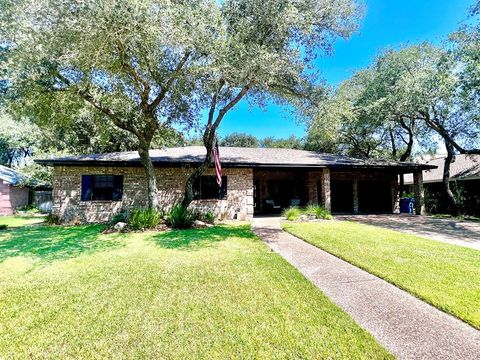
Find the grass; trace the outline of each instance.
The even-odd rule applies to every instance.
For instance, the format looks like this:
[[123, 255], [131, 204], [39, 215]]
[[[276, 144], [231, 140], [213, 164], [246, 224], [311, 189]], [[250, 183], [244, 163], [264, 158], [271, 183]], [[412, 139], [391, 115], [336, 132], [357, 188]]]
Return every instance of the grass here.
[[160, 233], [100, 234], [101, 226], [64, 227], [36, 226], [17, 228], [0, 233], [0, 358], [164, 358], [173, 359], [196, 358], [352, 358], [367, 359], [392, 358], [372, 338], [297, 271], [278, 255], [272, 252], [252, 234], [248, 225], [241, 225]]
[[286, 222], [284, 229], [312, 244], [390, 282], [438, 308], [457, 317], [480, 330], [480, 251], [448, 244], [394, 231], [357, 223], [333, 221], [333, 222], [298, 224]]
[[45, 217], [44, 216], [22, 215], [13, 215], [9, 216], [0, 216], [0, 224], [3, 224], [8, 225], [8, 228], [25, 226], [37, 224], [44, 222]]

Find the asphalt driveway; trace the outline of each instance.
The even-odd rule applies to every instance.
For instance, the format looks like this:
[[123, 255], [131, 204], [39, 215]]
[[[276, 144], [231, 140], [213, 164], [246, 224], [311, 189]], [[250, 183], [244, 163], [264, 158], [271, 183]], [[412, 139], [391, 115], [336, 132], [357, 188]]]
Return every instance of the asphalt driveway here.
[[419, 216], [400, 214], [392, 215], [346, 215], [336, 216], [335, 219], [354, 221], [395, 230], [429, 238], [440, 241], [480, 250], [480, 222], [468, 221], [464, 221], [453, 219], [445, 219], [426, 216]]

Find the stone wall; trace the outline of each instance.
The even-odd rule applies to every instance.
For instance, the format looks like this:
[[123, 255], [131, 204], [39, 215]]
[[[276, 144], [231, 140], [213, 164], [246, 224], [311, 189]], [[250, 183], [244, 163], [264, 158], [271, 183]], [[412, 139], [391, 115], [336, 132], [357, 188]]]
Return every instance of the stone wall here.
[[[139, 167], [94, 167], [56, 166], [54, 170], [53, 191], [53, 212], [66, 222], [72, 223], [95, 222], [108, 222], [114, 214], [133, 208], [144, 207], [146, 203], [146, 180], [143, 168]], [[191, 207], [203, 211], [213, 211], [218, 218], [239, 219], [250, 219], [253, 215], [253, 174], [252, 169], [223, 169], [223, 175], [228, 177], [227, 200], [193, 200]], [[81, 201], [81, 175], [99, 175], [97, 174], [124, 175], [122, 201]], [[182, 199], [185, 182], [188, 175], [193, 169], [187, 168], [157, 168], [157, 182], [159, 201], [162, 207], [167, 209]], [[204, 175], [213, 175], [213, 169], [209, 169]]]

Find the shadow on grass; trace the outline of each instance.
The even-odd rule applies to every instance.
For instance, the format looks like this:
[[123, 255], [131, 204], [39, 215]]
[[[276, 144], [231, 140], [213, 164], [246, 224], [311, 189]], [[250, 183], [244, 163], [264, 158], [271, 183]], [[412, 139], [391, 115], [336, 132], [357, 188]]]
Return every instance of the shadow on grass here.
[[204, 248], [209, 247], [217, 243], [224, 241], [230, 237], [235, 237], [249, 239], [256, 239], [255, 235], [251, 231], [249, 225], [243, 225], [241, 226], [215, 226], [210, 228], [181, 230], [175, 230], [152, 236], [151, 240], [152, 240], [159, 246], [163, 248], [170, 249], [198, 250]]
[[27, 226], [9, 231], [0, 234], [0, 262], [5, 260], [10, 257], [21, 256], [36, 257], [48, 261], [72, 258], [86, 252], [92, 252], [112, 248], [120, 247], [121, 243], [113, 237], [106, 237], [99, 239], [103, 226], [99, 225], [87, 225], [85, 226], [64, 227], [42, 226]]

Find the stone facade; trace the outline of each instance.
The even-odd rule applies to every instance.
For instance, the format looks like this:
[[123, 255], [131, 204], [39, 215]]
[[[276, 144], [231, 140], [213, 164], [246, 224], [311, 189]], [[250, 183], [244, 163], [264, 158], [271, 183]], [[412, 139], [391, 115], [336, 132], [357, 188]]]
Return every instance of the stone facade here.
[[[63, 220], [69, 223], [98, 222], [107, 222], [116, 214], [133, 208], [144, 207], [146, 203], [146, 177], [142, 167], [99, 167], [55, 166], [54, 170], [53, 191], [53, 213], [57, 215]], [[220, 218], [245, 220], [253, 217], [253, 170], [246, 168], [225, 168], [222, 175], [227, 176], [228, 185], [227, 192], [227, 200], [193, 200], [191, 207], [204, 212], [212, 211]], [[82, 175], [102, 175], [100, 174], [117, 175], [123, 175], [123, 195], [121, 201], [81, 201], [81, 181]], [[188, 168], [159, 168], [157, 170], [157, 184], [159, 201], [163, 209], [167, 209], [182, 199], [185, 182], [192, 169]], [[204, 175], [213, 175], [213, 169], [209, 169]]]

